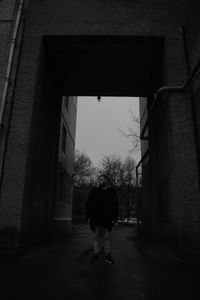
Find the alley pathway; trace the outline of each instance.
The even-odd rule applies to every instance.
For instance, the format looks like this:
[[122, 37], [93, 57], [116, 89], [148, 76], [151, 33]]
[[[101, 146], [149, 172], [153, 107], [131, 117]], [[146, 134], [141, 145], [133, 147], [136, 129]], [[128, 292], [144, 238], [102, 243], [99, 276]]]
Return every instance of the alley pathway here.
[[75, 233], [64, 241], [49, 249], [49, 250], [30, 253], [20, 258], [0, 259], [0, 273], [1, 299], [54, 299], [85, 300], [124, 300], [145, 299], [150, 300], [199, 299], [199, 278], [200, 273], [199, 269], [191, 269], [177, 268], [156, 263], [141, 254], [135, 239], [136, 234], [136, 230], [134, 226], [120, 226], [114, 229], [113, 234], [113, 253], [116, 263], [113, 265], [106, 265], [103, 260], [96, 265], [92, 265], [90, 261], [91, 257], [91, 233], [86, 225], [78, 227]]

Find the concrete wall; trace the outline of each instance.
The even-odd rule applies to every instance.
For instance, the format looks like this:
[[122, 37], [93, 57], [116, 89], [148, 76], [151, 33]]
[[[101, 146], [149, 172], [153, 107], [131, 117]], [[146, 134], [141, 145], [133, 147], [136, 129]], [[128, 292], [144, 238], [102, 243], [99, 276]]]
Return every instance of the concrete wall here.
[[[1, 200], [2, 205], [1, 209], [4, 213], [0, 226], [15, 224], [21, 224], [22, 214], [22, 207], [31, 206], [25, 192], [26, 187], [29, 157], [29, 151], [32, 140], [31, 130], [35, 116], [34, 107], [37, 97], [37, 91], [42, 90], [37, 84], [42, 67], [41, 53], [42, 35], [124, 35], [161, 36], [165, 38], [165, 46], [163, 56], [163, 74], [160, 74], [160, 85], [172, 85], [183, 84], [187, 76], [182, 29], [185, 13], [185, 1], [181, 0], [146, 1], [118, 1], [114, 0], [106, 1], [101, 0], [75, 1], [53, 0], [39, 1], [31, 0], [26, 11], [26, 26], [14, 101], [13, 114], [3, 177]], [[191, 114], [191, 106], [188, 95], [172, 95], [156, 109], [163, 114], [155, 114], [151, 132], [151, 144], [150, 171], [152, 179], [151, 184], [151, 198], [154, 202], [152, 218], [157, 215], [156, 204], [158, 200], [157, 193], [157, 183], [167, 176], [168, 205], [169, 209], [169, 222], [176, 239], [179, 237], [194, 241], [194, 236], [196, 236], [200, 229], [194, 221], [195, 212], [194, 207], [198, 206], [199, 201], [198, 172], [196, 165], [197, 160], [195, 148], [193, 124]], [[150, 103], [153, 95], [147, 95]], [[57, 97], [59, 92], [55, 90], [53, 94]], [[189, 204], [193, 202], [193, 210]], [[159, 225], [155, 223], [154, 230]], [[188, 209], [191, 213], [188, 218]], [[161, 122], [163, 117], [166, 122]], [[162, 171], [163, 163], [165, 166]], [[18, 229], [20, 234], [20, 225]]]

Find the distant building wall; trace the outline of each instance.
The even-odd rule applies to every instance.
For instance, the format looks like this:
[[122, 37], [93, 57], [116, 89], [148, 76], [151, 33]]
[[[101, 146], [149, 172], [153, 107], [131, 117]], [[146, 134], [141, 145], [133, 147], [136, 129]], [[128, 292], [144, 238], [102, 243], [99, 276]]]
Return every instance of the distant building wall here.
[[[147, 119], [148, 114], [148, 110], [147, 105], [148, 105], [148, 101], [147, 97], [140, 97], [139, 100], [140, 118], [140, 131], [142, 132], [143, 129], [146, 121]], [[148, 140], [141, 140], [141, 156], [143, 157], [146, 152], [149, 148], [149, 144]], [[148, 137], [148, 126], [145, 132], [145, 137]]]
[[[152, 224], [151, 226], [152, 220], [151, 221], [152, 215], [152, 206], [150, 194], [150, 186], [149, 153], [149, 143], [148, 139], [149, 135], [148, 126], [145, 131], [144, 135], [147, 140], [141, 140], [141, 163], [138, 169], [138, 175], [139, 181], [140, 193], [138, 193], [138, 201], [142, 202], [138, 204], [138, 211], [139, 217], [142, 222], [143, 230], [144, 230], [146, 235], [148, 234], [149, 238], [152, 233]], [[140, 97], [139, 99], [140, 117], [140, 133], [142, 133], [144, 127], [148, 116], [148, 101], [147, 97]]]
[[62, 99], [61, 120], [60, 123], [60, 135], [58, 157], [57, 191], [56, 195], [54, 217], [55, 231], [58, 233], [66, 233], [72, 230], [72, 210], [73, 188], [74, 157], [75, 149], [75, 129], [76, 123], [77, 101], [77, 97], [73, 96], [63, 96]]

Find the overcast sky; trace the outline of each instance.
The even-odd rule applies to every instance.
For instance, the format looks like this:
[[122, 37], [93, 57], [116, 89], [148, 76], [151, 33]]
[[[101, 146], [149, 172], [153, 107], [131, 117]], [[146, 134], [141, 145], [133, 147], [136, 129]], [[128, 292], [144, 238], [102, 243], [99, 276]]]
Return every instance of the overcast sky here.
[[123, 136], [119, 129], [127, 132], [127, 128], [133, 125], [130, 114], [130, 108], [134, 113], [135, 116], [139, 115], [139, 109], [138, 98], [128, 97], [102, 97], [101, 102], [98, 102], [96, 97], [78, 97], [77, 123], [76, 132], [76, 149], [85, 152], [92, 160], [96, 167], [104, 155], [113, 154], [119, 155], [123, 158], [129, 155], [135, 158], [136, 162], [139, 162], [140, 158], [140, 153], [130, 153], [129, 151], [131, 147], [131, 140]]

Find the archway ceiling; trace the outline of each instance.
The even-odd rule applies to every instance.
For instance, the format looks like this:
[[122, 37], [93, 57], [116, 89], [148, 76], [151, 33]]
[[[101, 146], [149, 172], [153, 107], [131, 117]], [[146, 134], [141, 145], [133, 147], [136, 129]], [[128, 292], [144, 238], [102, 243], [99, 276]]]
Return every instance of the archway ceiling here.
[[164, 39], [160, 37], [149, 37], [111, 36], [48, 36], [44, 37], [47, 61], [47, 66], [60, 93], [67, 95], [94, 96], [98, 95], [111, 96], [145, 96], [156, 91], [160, 87], [162, 80], [162, 60], [164, 43]]

